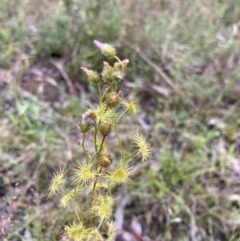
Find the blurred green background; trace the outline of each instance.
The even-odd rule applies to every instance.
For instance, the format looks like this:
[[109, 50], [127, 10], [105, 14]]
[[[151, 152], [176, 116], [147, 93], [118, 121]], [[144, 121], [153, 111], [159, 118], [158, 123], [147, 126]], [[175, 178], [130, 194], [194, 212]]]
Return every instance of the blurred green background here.
[[[94, 39], [111, 44], [116, 48], [120, 59], [130, 59], [127, 76], [121, 84], [121, 89], [126, 99], [136, 96], [141, 110], [135, 121], [127, 119], [123, 121], [120, 127], [123, 139], [128, 143], [128, 134], [138, 126], [143, 130], [152, 146], [153, 152], [152, 157], [128, 186], [116, 191], [116, 197], [123, 194], [130, 196], [131, 202], [124, 207], [124, 221], [129, 224], [136, 217], [142, 228], [141, 237], [145, 236], [154, 241], [207, 241], [240, 241], [240, 68], [240, 19], [239, 2], [235, 0], [222, 1], [218, 0], [147, 0], [107, 0], [94, 1], [80, 0], [0, 0], [0, 203], [0, 236], [3, 241], [61, 240], [63, 224], [73, 219], [72, 212], [65, 213], [57, 207], [55, 201], [47, 198], [47, 189], [53, 172], [66, 162], [79, 160], [82, 154], [78, 144], [80, 137], [77, 128], [77, 124], [89, 103], [96, 103], [96, 90], [87, 83], [86, 76], [80, 70], [80, 66], [101, 70], [104, 58], [93, 44]], [[113, 142], [112, 151], [116, 149]]]

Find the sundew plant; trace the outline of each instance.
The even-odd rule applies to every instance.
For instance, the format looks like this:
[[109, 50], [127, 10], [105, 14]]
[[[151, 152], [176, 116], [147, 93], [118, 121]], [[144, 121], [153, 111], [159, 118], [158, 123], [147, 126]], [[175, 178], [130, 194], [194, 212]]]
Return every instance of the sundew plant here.
[[[82, 115], [82, 119], [79, 125], [79, 129], [82, 134], [82, 138], [80, 142], [85, 156], [78, 162], [73, 164], [68, 170], [62, 169], [53, 176], [49, 191], [50, 196], [56, 195], [59, 199], [59, 206], [62, 208], [68, 208], [73, 210], [76, 214], [75, 221], [65, 226], [64, 231], [64, 239], [76, 241], [100, 241], [104, 240], [111, 241], [114, 239], [115, 231], [112, 216], [114, 201], [113, 190], [118, 186], [123, 185], [127, 185], [135, 167], [148, 159], [151, 152], [150, 146], [143, 135], [138, 129], [133, 131], [132, 148], [130, 152], [124, 148], [119, 130], [118, 125], [124, 115], [136, 116], [139, 110], [134, 100], [128, 101], [124, 99], [122, 91], [118, 89], [119, 83], [125, 76], [128, 60], [121, 60], [117, 57], [115, 48], [108, 44], [104, 44], [96, 40], [95, 44], [106, 58], [115, 61], [112, 67], [108, 62], [103, 62], [103, 69], [101, 75], [97, 72], [84, 67], [80, 68], [87, 74], [88, 79], [91, 84], [95, 85], [98, 90], [98, 104], [90, 108]], [[118, 155], [114, 155], [105, 141], [111, 133], [111, 138], [116, 137], [118, 144]], [[83, 194], [88, 196], [87, 202], [82, 200]]]

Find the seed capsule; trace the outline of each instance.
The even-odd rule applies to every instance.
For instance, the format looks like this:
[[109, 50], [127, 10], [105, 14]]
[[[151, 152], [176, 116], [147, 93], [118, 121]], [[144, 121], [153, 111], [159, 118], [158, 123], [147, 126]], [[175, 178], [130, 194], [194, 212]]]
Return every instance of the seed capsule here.
[[91, 125], [86, 123], [80, 122], [79, 123], [79, 127], [81, 132], [83, 133], [87, 133], [90, 129]]
[[102, 122], [99, 128], [100, 133], [104, 136], [108, 136], [110, 134], [111, 130], [111, 123], [104, 121], [106, 122]]
[[122, 91], [120, 91], [117, 93], [113, 92], [109, 94], [106, 98], [106, 103], [109, 108], [113, 108], [117, 107], [120, 102], [120, 97], [122, 93]]
[[112, 162], [111, 156], [109, 155], [100, 155], [99, 158], [98, 162], [99, 160], [99, 165], [102, 167], [108, 167]]
[[82, 123], [92, 125], [94, 124], [96, 119], [96, 115], [94, 111], [90, 109], [82, 115]]

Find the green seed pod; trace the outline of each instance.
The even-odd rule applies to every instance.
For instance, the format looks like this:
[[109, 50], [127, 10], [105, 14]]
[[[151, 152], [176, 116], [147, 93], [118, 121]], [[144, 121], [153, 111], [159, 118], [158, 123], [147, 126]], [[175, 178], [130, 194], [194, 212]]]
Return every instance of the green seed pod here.
[[103, 122], [102, 122], [99, 128], [100, 133], [104, 136], [108, 136], [110, 134], [111, 130], [111, 123], [105, 121]]
[[106, 103], [107, 107], [112, 108], [114, 108], [118, 106], [120, 102], [120, 97], [122, 92], [120, 90], [119, 93], [113, 92], [107, 95], [106, 99]]
[[100, 166], [103, 167], [108, 167], [110, 164], [111, 166], [112, 160], [110, 155], [100, 155], [98, 161]]
[[80, 122], [79, 123], [79, 127], [81, 132], [83, 133], [87, 133], [90, 129], [91, 125], [86, 123]]

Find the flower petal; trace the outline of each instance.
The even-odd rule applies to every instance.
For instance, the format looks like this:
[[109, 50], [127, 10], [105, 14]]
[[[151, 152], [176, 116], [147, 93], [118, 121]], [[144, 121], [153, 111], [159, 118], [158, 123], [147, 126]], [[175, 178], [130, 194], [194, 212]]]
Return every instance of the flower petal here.
[[101, 50], [103, 49], [105, 44], [97, 40], [94, 40], [94, 44]]

